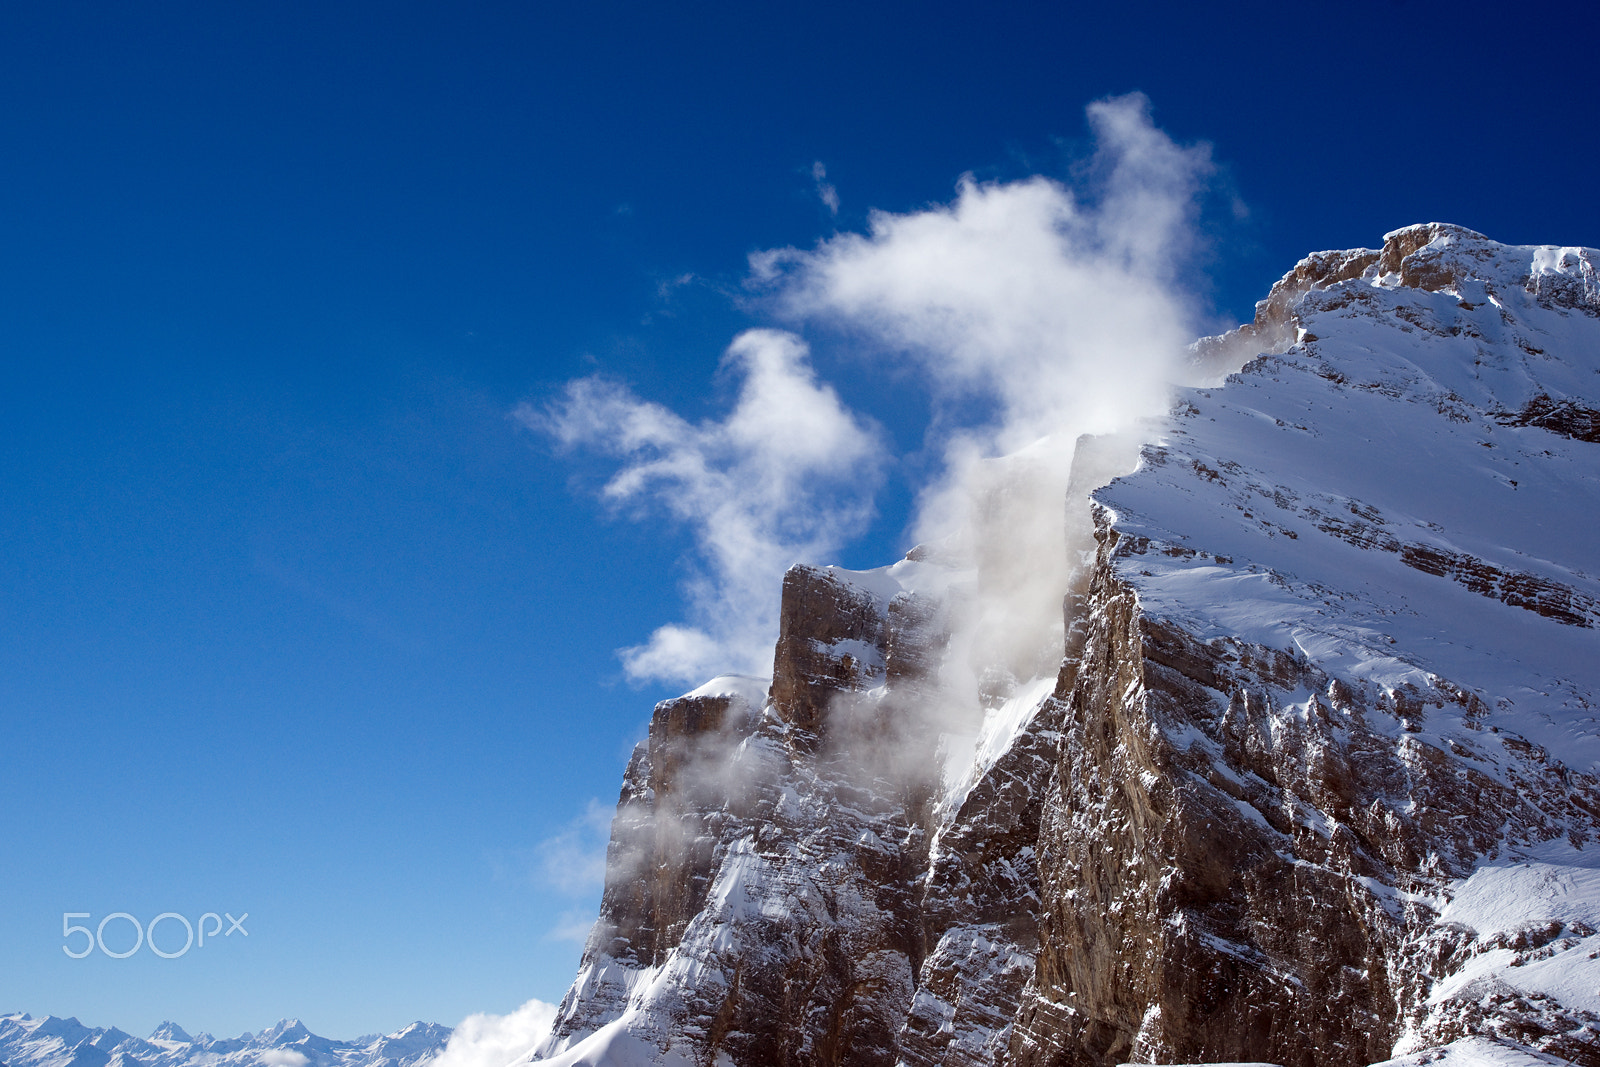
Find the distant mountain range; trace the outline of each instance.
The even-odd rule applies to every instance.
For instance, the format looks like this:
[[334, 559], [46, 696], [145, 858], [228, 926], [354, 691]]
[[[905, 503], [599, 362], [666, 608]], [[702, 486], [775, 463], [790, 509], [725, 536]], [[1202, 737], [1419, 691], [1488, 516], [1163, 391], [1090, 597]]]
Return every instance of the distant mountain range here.
[[263, 1067], [421, 1067], [441, 1053], [452, 1033], [451, 1027], [416, 1022], [388, 1035], [369, 1035], [342, 1041], [313, 1035], [299, 1020], [285, 1019], [258, 1034], [245, 1033], [235, 1038], [217, 1038], [205, 1033], [192, 1036], [174, 1022], [164, 1022], [147, 1038], [138, 1038], [116, 1028], [90, 1028], [74, 1018], [37, 1017], [21, 1013], [0, 1016], [0, 1067]]

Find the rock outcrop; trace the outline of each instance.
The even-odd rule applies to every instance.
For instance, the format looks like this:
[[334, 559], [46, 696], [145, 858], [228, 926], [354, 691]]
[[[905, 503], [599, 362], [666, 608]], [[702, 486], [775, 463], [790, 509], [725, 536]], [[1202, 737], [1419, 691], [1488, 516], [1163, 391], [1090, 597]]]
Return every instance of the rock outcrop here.
[[662, 703], [630, 764], [613, 831], [602, 910], [577, 982], [564, 1001], [549, 1046], [573, 1045], [573, 1063], [622, 1041], [695, 1063], [723, 1054], [738, 1063], [893, 1063], [924, 953], [917, 897], [926, 859], [931, 798], [927, 773], [937, 742], [905, 730], [921, 673], [917, 658], [937, 650], [937, 610], [884, 579], [796, 566], [784, 579], [783, 627], [769, 699], [747, 680], [721, 679], [686, 697]]
[[1591, 249], [1502, 246], [1464, 228], [1431, 224], [1390, 233], [1382, 247], [1309, 256], [1274, 287], [1249, 326], [1197, 346], [1198, 365], [1244, 364], [1223, 386], [1185, 390], [1132, 473], [1097, 490], [1088, 511], [1098, 550], [1073, 575], [1059, 675], [981, 686], [964, 724], [941, 680], [963, 578], [920, 558], [867, 574], [798, 566], [787, 574], [773, 680], [721, 680], [660, 706], [627, 774], [613, 832], [603, 910], [549, 1042], [536, 1053], [554, 1063], [1072, 1065], [1265, 1061], [1295, 1067], [1425, 1062], [1437, 1050], [1503, 1062], [1600, 1064], [1600, 367], [1600, 293]]

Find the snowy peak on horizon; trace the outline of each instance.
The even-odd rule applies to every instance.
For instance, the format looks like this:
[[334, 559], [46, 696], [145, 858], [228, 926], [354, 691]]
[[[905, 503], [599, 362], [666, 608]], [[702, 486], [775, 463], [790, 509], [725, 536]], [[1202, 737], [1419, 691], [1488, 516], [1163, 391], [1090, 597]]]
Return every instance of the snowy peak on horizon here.
[[195, 1042], [196, 1038], [192, 1036], [179, 1025], [170, 1021], [164, 1021], [151, 1034], [148, 1039], [152, 1041], [169, 1041], [186, 1044]]
[[388, 1035], [369, 1035], [346, 1041], [324, 1038], [310, 1032], [298, 1019], [284, 1019], [257, 1034], [247, 1032], [236, 1038], [219, 1039], [204, 1033], [192, 1036], [174, 1021], [163, 1022], [145, 1039], [134, 1037], [116, 1028], [90, 1028], [75, 1018], [48, 1016], [38, 1020], [23, 1012], [0, 1016], [0, 1062], [7, 1067], [262, 1067], [421, 1067], [440, 1053], [452, 1034], [451, 1027], [416, 1022]]

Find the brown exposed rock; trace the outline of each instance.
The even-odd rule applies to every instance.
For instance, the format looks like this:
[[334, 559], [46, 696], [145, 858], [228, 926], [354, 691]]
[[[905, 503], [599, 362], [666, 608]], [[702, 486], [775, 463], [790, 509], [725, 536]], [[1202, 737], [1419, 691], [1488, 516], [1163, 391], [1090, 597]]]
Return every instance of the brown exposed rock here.
[[871, 596], [840, 581], [826, 570], [797, 566], [785, 573], [780, 621], [780, 637], [776, 648], [772, 700], [784, 720], [812, 734], [820, 729], [836, 693], [867, 687], [866, 683], [882, 676], [888, 635], [883, 605]]
[[647, 739], [639, 744], [629, 762], [607, 852], [608, 876], [592, 944], [613, 957], [641, 967], [660, 964], [681, 939], [684, 929], [704, 904], [705, 890], [714, 871], [714, 854], [727, 791], [726, 783], [701, 776], [701, 763], [722, 753], [727, 743], [720, 733], [735, 706], [740, 715], [750, 715], [752, 708], [730, 696], [681, 697], [657, 704]]
[[[1437, 291], [1455, 285], [1463, 273], [1452, 260], [1464, 245], [1469, 256], [1481, 262], [1492, 257], [1498, 248], [1483, 235], [1464, 227], [1441, 223], [1428, 223], [1408, 227], [1387, 234], [1377, 264], [1379, 275], [1397, 274], [1402, 285], [1425, 291]], [[1450, 239], [1441, 244], [1440, 238]]]
[[1259, 351], [1279, 350], [1296, 341], [1296, 332], [1299, 322], [1294, 309], [1299, 300], [1314, 289], [1323, 288], [1361, 276], [1379, 260], [1380, 252], [1368, 249], [1316, 253], [1305, 258], [1273, 286], [1266, 299], [1257, 303], [1253, 322], [1240, 328], [1238, 338], [1247, 347]]
[[1562, 583], [1549, 578], [1499, 567], [1466, 553], [1414, 542], [1404, 542], [1383, 528], [1382, 520], [1374, 515], [1348, 519], [1307, 507], [1304, 512], [1318, 528], [1358, 547], [1396, 553], [1404, 564], [1421, 572], [1447, 578], [1480, 595], [1573, 626], [1592, 629], [1600, 618], [1600, 602]]
[[[1233, 352], [1281, 351], [1293, 344], [1318, 340], [1314, 335], [1301, 337], [1298, 306], [1308, 295], [1360, 277], [1370, 270], [1378, 277], [1393, 276], [1401, 286], [1431, 293], [1452, 288], [1465, 279], [1479, 276], [1475, 268], [1505, 253], [1504, 247], [1465, 227], [1444, 223], [1427, 223], [1406, 227], [1386, 235], [1382, 248], [1319, 252], [1305, 258], [1273, 285], [1267, 298], [1257, 303], [1253, 321], [1224, 336], [1202, 339], [1195, 358], [1202, 367], [1225, 365]], [[1600, 277], [1587, 249], [1568, 249], [1560, 271], [1526, 269], [1521, 285], [1543, 306], [1575, 309], [1590, 314], [1600, 314]], [[1345, 304], [1361, 299], [1360, 291], [1342, 291], [1339, 301]]]
[[1449, 578], [1476, 593], [1531, 612], [1567, 625], [1592, 628], [1600, 617], [1600, 603], [1561, 583], [1535, 575], [1504, 570], [1464, 553], [1447, 551], [1428, 545], [1406, 544], [1399, 548], [1400, 558], [1406, 565], [1423, 572]]
[[[1518, 755], [1510, 784], [1482, 774], [1470, 750], [1445, 751], [1403, 732], [1432, 708], [1471, 707], [1472, 697], [1449, 685], [1393, 694], [1334, 680], [1296, 656], [1225, 639], [1202, 642], [1171, 622], [1148, 618], [1110, 566], [1119, 549], [1116, 531], [1103, 527], [1087, 641], [1070, 695], [1057, 767], [1044, 808], [1037, 849], [1044, 911], [1037, 971], [1024, 996], [1009, 1048], [1013, 1065], [1096, 1067], [1123, 1061], [1178, 1063], [1268, 1061], [1295, 1067], [1367, 1064], [1387, 1057], [1399, 1030], [1427, 1016], [1422, 994], [1436, 975], [1413, 931], [1429, 928], [1431, 913], [1411, 895], [1464, 873], [1503, 839], [1543, 841], [1589, 823], [1600, 799], [1600, 782], [1565, 772], [1529, 745]], [[1520, 1023], [1476, 1028], [1463, 1007], [1455, 1029], [1432, 1023], [1441, 1041], [1468, 1033], [1501, 1033], [1581, 1062], [1600, 1053], [1600, 1034], [1574, 1037], [1557, 1019], [1532, 1012]]]
[[1600, 443], [1600, 411], [1571, 400], [1555, 400], [1547, 394], [1540, 394], [1528, 402], [1520, 411], [1497, 413], [1496, 418], [1502, 425], [1538, 427], [1565, 437], [1591, 443]]
[[[893, 1066], [926, 947], [921, 903], [937, 739], [906, 734], [903, 711], [946, 639], [938, 606], [904, 594], [885, 603], [826, 570], [796, 567], [787, 574], [770, 708], [756, 709], [737, 696], [687, 697], [661, 703], [628, 770], [613, 827], [601, 916], [585, 950], [584, 971], [560, 1007], [552, 1041], [576, 1039], [624, 1013], [630, 999], [629, 977], [654, 968], [687, 967], [693, 977], [652, 994], [657, 1041], [706, 1063], [723, 1054], [737, 1063], [827, 1067], [846, 1064]], [[709, 898], [720, 884], [723, 905]]]

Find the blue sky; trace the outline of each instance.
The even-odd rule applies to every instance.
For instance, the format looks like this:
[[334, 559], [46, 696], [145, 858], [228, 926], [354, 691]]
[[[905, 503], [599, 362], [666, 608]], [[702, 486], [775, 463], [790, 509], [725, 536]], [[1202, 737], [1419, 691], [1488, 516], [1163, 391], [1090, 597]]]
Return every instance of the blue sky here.
[[[1600, 245], [1592, 98], [1594, 16], [1576, 5], [1521, 11], [1415, 2], [1337, 6], [1037, 5], [50, 4], [12, 11], [0, 47], [0, 435], [0, 810], [9, 833], [0, 894], [0, 1011], [66, 1014], [143, 1033], [165, 1018], [226, 1035], [292, 1015], [335, 1037], [560, 998], [599, 894], [588, 871], [629, 750], [671, 683], [630, 680], [617, 654], [683, 614], [697, 531], [661, 508], [609, 509], [597, 495], [617, 464], [591, 449], [563, 450], [513, 413], [555, 405], [569, 381], [598, 373], [694, 423], [724, 417], [739, 387], [718, 364], [736, 333], [784, 317], [745, 286], [749, 254], [865, 230], [871, 208], [903, 214], [955, 199], [958, 179], [1084, 181], [1091, 101], [1141, 90], [1158, 127], [1180, 146], [1208, 141], [1215, 166], [1193, 227], [1202, 245], [1177, 265], [1209, 321], [1236, 320], [1306, 251], [1366, 244], [1411, 221], [1456, 221], [1508, 242]], [[932, 403], [925, 383], [858, 355], [845, 334], [806, 331], [817, 376], [893, 444], [871, 520], [839, 541], [840, 563], [877, 566], [902, 551]], [[176, 959], [63, 955], [62, 912], [250, 914], [248, 930]], [[821, 195], [816, 163], [839, 199], [836, 215]]]

